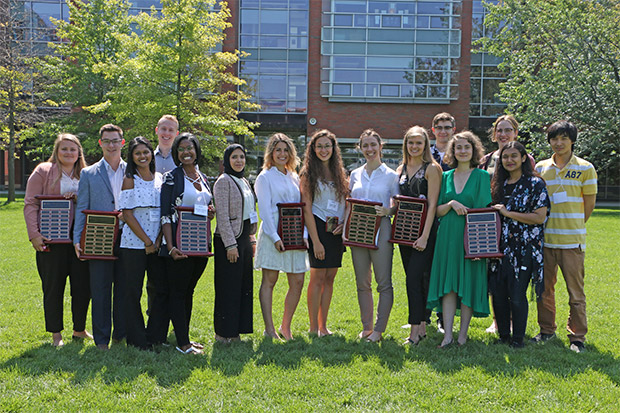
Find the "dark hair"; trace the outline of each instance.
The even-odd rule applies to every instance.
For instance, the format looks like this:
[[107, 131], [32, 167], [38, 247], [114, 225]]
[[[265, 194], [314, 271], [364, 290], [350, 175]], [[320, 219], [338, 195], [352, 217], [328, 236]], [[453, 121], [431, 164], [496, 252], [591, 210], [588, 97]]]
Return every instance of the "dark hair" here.
[[452, 137], [448, 144], [448, 146], [443, 161], [452, 168], [456, 168], [459, 164], [454, 155], [454, 150], [455, 142], [459, 139], [465, 139], [472, 145], [472, 157], [470, 161], [471, 168], [477, 168], [484, 153], [482, 145], [478, 137], [472, 131], [462, 131]]
[[566, 120], [562, 120], [554, 123], [548, 127], [547, 132], [547, 141], [550, 142], [550, 140], [558, 136], [567, 136], [571, 140], [572, 144], [571, 151], [577, 139], [578, 131], [576, 126], [571, 122]]
[[443, 121], [450, 121], [452, 125], [453, 129], [455, 126], [455, 119], [450, 113], [444, 112], [442, 112], [435, 115], [432, 122], [432, 126], [433, 128], [436, 126], [438, 122]]
[[201, 152], [200, 143], [198, 139], [192, 134], [188, 132], [185, 132], [176, 136], [174, 141], [172, 145], [172, 154], [175, 165], [179, 166], [181, 163], [178, 157], [178, 148], [180, 144], [183, 140], [189, 140], [194, 146], [196, 153], [196, 158], [193, 164], [198, 164], [201, 158]]
[[341, 152], [335, 136], [332, 132], [326, 129], [322, 129], [314, 132], [311, 136], [310, 141], [306, 148], [301, 174], [306, 178], [308, 193], [313, 201], [317, 188], [318, 182], [325, 179], [324, 166], [322, 162], [316, 154], [316, 142], [321, 138], [328, 138], [332, 145], [332, 155], [329, 160], [328, 167], [335, 186], [337, 197], [344, 202], [348, 194], [348, 187], [346, 178], [346, 174], [341, 157]]
[[378, 132], [371, 128], [368, 129], [364, 130], [361, 134], [359, 138], [357, 146], [361, 149], [362, 139], [368, 137], [374, 137], [380, 145], [380, 147], [383, 143], [382, 139]]
[[155, 174], [155, 160], [154, 151], [152, 146], [149, 140], [141, 136], [138, 136], [131, 140], [128, 146], [126, 171], [125, 172], [125, 176], [129, 178], [133, 178], [137, 171], [137, 167], [133, 159], [133, 152], [137, 146], [142, 144], [146, 146], [149, 150], [151, 154], [151, 160], [149, 164], [149, 169], [151, 173]]
[[503, 166], [502, 157], [504, 152], [509, 149], [516, 149], [522, 158], [525, 157], [525, 161], [522, 162], [521, 170], [523, 176], [528, 177], [537, 175], [534, 170], [529, 159], [526, 149], [522, 144], [517, 141], [510, 141], [499, 152], [499, 160], [492, 178], [491, 186], [492, 198], [494, 203], [501, 203], [504, 196], [504, 182], [509, 178], [510, 174]]
[[119, 126], [112, 124], [105, 124], [100, 128], [99, 133], [100, 137], [102, 136], [104, 132], [117, 132], [122, 139], [123, 137], [123, 130]]

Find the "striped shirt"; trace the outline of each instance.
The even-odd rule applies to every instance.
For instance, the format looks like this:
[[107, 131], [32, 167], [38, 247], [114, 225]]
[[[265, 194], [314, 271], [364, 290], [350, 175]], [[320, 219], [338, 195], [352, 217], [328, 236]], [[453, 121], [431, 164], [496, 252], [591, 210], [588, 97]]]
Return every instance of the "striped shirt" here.
[[580, 248], [585, 251], [586, 235], [583, 195], [595, 195], [597, 191], [597, 173], [592, 164], [583, 159], [577, 157], [573, 154], [568, 163], [561, 170], [555, 163], [553, 157], [539, 162], [536, 166], [536, 170], [546, 182], [551, 201], [550, 215], [545, 228], [545, 247], [563, 249]]

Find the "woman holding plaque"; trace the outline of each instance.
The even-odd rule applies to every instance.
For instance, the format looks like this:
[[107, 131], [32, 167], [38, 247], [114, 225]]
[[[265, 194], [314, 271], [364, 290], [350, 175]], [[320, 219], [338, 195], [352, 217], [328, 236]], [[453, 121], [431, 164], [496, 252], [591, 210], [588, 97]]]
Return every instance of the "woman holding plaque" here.
[[170, 314], [177, 341], [177, 350], [185, 354], [201, 354], [204, 346], [189, 339], [189, 327], [191, 316], [194, 290], [207, 264], [207, 258], [202, 256], [189, 256], [180, 251], [177, 246], [176, 237], [179, 215], [176, 207], [186, 207], [193, 208], [194, 215], [202, 215], [212, 219], [215, 214], [209, 206], [212, 197], [210, 188], [205, 175], [196, 168], [201, 158], [201, 150], [199, 141], [195, 136], [189, 133], [182, 133], [176, 137], [171, 149], [176, 168], [164, 174], [161, 195], [161, 220], [165, 243], [160, 250], [160, 256], [165, 257], [165, 279], [169, 289], [169, 304]]
[[426, 336], [426, 321], [430, 316], [430, 310], [426, 310], [426, 305], [432, 260], [438, 224], [435, 215], [441, 184], [442, 170], [439, 164], [435, 162], [431, 154], [428, 133], [423, 127], [415, 126], [406, 131], [403, 142], [403, 164], [398, 169], [400, 194], [404, 196], [427, 199], [426, 216], [423, 232], [412, 246], [404, 245], [399, 245], [402, 261], [406, 276], [406, 282], [409, 310], [408, 322], [411, 326], [410, 334], [404, 343], [415, 345]]
[[[389, 216], [396, 210], [392, 206], [392, 197], [399, 193], [398, 182], [398, 174], [381, 161], [381, 154], [383, 143], [379, 134], [370, 128], [361, 133], [358, 143], [358, 147], [361, 151], [366, 161], [364, 165], [356, 169], [351, 173], [349, 187], [352, 198], [368, 201], [381, 202], [375, 207], [376, 213], [380, 217], [380, 225], [377, 237], [377, 249], [372, 249], [356, 246], [351, 246], [351, 253], [356, 279], [358, 298], [363, 329], [358, 337], [374, 343], [380, 341], [386, 328], [393, 303], [392, 270], [393, 244], [388, 242], [391, 235], [391, 224]], [[372, 278], [371, 266], [374, 271], [379, 297], [376, 320], [373, 327], [373, 312], [374, 306], [371, 286]], [[345, 241], [348, 234], [343, 234]], [[350, 212], [347, 206], [347, 217]]]
[[307, 300], [310, 323], [310, 333], [325, 337], [332, 334], [326, 325], [326, 321], [333, 292], [334, 279], [341, 265], [344, 248], [342, 242], [343, 221], [348, 190], [348, 183], [336, 137], [332, 132], [324, 129], [314, 132], [307, 146], [301, 173], [301, 191], [306, 225], [309, 235], [310, 280], [308, 287]]
[[500, 266], [490, 276], [490, 288], [501, 343], [506, 343], [515, 348], [522, 348], [527, 323], [528, 311], [527, 289], [530, 279], [538, 298], [544, 290], [543, 279], [543, 255], [544, 223], [548, 214], [550, 203], [545, 182], [535, 174], [529, 161], [524, 146], [517, 141], [507, 143], [499, 152], [500, 163], [495, 171], [492, 182], [493, 207], [502, 214], [501, 249], [504, 255], [500, 260]]
[[52, 333], [52, 346], [59, 347], [64, 345], [62, 336], [63, 324], [63, 299], [67, 275], [71, 285], [73, 329], [73, 339], [93, 338], [91, 334], [85, 330], [86, 317], [90, 300], [89, 263], [78, 259], [71, 243], [46, 244], [47, 238], [42, 235], [39, 223], [39, 216], [42, 200], [35, 198], [40, 195], [52, 195], [63, 196], [67, 199], [74, 199], [77, 193], [81, 170], [86, 166], [80, 141], [72, 134], [60, 134], [55, 141], [52, 154], [48, 161], [38, 165], [28, 179], [24, 203], [24, 213], [29, 239], [36, 252], [36, 264], [42, 283], [46, 330]]
[[459, 345], [465, 345], [467, 338], [467, 333], [472, 316], [485, 317], [489, 315], [489, 304], [487, 290], [487, 259], [465, 259], [464, 242], [465, 217], [469, 208], [485, 208], [491, 203], [490, 178], [488, 172], [477, 168], [482, 154], [482, 146], [479, 139], [472, 132], [464, 131], [454, 136], [449, 143], [444, 161], [454, 169], [443, 173], [441, 189], [438, 200], [437, 215], [440, 220], [432, 266], [427, 304], [427, 308], [443, 312], [444, 337], [439, 347], [443, 348], [453, 343], [452, 327], [457, 308], [460, 308], [461, 316], [460, 332], [457, 341]]
[[216, 210], [217, 225], [214, 235], [215, 265], [214, 278], [215, 293], [214, 324], [216, 341], [226, 344], [239, 339], [241, 334], [253, 333], [253, 258], [256, 245], [255, 235], [258, 219], [254, 192], [244, 175], [246, 160], [246, 151], [242, 145], [232, 144], [226, 148], [223, 157], [224, 172], [214, 184], [213, 193]]
[[[280, 340], [280, 334], [287, 340], [292, 339], [291, 322], [300, 298], [304, 280], [304, 274], [309, 268], [307, 251], [303, 250], [285, 250], [284, 244], [278, 233], [278, 203], [299, 203], [301, 199], [299, 188], [299, 178], [295, 171], [299, 161], [293, 141], [283, 133], [276, 133], [270, 137], [265, 149], [263, 169], [257, 178], [255, 186], [262, 223], [259, 231], [256, 255], [255, 268], [262, 269], [262, 281], [259, 294], [261, 308], [265, 325], [264, 335]], [[274, 326], [272, 314], [273, 292], [280, 271], [287, 274], [289, 288], [286, 295], [284, 312], [282, 322], [277, 333]], [[304, 229], [304, 243], [307, 237]]]
[[[125, 316], [127, 328], [127, 344], [143, 350], [151, 349], [153, 344], [164, 342], [168, 326], [163, 268], [164, 262], [156, 254], [161, 242], [160, 231], [160, 202], [162, 175], [155, 171], [155, 158], [151, 143], [143, 137], [139, 136], [129, 142], [127, 157], [127, 164], [118, 206], [123, 213], [124, 220], [127, 226], [121, 233], [120, 255], [125, 271]], [[149, 315], [148, 329], [145, 325], [140, 302], [144, 283], [145, 271], [157, 292]]]

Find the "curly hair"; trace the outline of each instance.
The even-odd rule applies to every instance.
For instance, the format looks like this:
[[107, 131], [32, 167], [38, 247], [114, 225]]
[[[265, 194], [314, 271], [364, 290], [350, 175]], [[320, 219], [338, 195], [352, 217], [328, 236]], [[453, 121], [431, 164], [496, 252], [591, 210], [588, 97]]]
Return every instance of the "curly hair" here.
[[275, 133], [269, 137], [264, 153], [263, 170], [270, 169], [274, 164], [273, 153], [276, 147], [280, 142], [284, 142], [287, 146], [289, 154], [289, 160], [285, 166], [286, 170], [295, 171], [299, 164], [299, 160], [295, 146], [293, 143], [292, 139], [283, 133]]
[[472, 132], [466, 130], [454, 135], [448, 144], [448, 147], [443, 161], [452, 168], [456, 168], [458, 166], [458, 162], [455, 157], [454, 152], [455, 142], [460, 139], [465, 139], [472, 145], [472, 156], [470, 160], [470, 166], [473, 168], [477, 168], [484, 153], [482, 145], [479, 138]]
[[326, 138], [330, 140], [332, 147], [332, 154], [328, 162], [328, 168], [332, 179], [334, 183], [338, 199], [344, 201], [348, 195], [348, 186], [340, 149], [335, 136], [332, 132], [326, 129], [316, 131], [312, 134], [308, 145], [305, 152], [301, 175], [306, 178], [306, 186], [307, 192], [313, 201], [316, 192], [319, 180], [326, 182], [326, 171], [323, 163], [316, 154], [316, 142], [321, 138]]

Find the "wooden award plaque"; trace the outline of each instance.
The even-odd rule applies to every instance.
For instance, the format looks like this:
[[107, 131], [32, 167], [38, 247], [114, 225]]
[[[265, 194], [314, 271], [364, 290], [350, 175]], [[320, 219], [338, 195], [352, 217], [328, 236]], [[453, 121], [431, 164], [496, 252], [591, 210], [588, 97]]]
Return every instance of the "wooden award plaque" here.
[[296, 250], [307, 249], [304, 242], [304, 220], [303, 207], [306, 203], [278, 203], [278, 235], [282, 240], [285, 250]]
[[114, 254], [114, 249], [119, 231], [119, 211], [104, 211], [84, 210], [83, 212], [86, 216], [86, 221], [81, 236], [80, 245], [82, 252], [79, 259], [114, 260], [119, 259]]
[[380, 206], [383, 204], [378, 202], [347, 198], [347, 201], [350, 205], [350, 212], [345, 227], [347, 240], [343, 242], [344, 245], [374, 249], [379, 249], [375, 242], [380, 225], [381, 217], [376, 214], [375, 206]]
[[423, 231], [427, 213], [427, 200], [425, 199], [411, 197], [400, 195], [394, 197], [397, 208], [392, 225], [391, 237], [389, 242], [405, 245], [413, 246], [414, 242], [419, 238]]
[[465, 259], [484, 258], [499, 258], [504, 256], [500, 249], [501, 220], [499, 212], [492, 208], [483, 208], [479, 209], [468, 209], [464, 234]]
[[194, 207], [176, 207], [179, 219], [177, 227], [176, 239], [177, 247], [184, 255], [191, 256], [208, 257], [214, 254], [210, 251], [211, 243], [211, 238], [210, 221], [207, 216], [194, 214]]
[[73, 199], [68, 199], [59, 195], [40, 195], [35, 198], [40, 200], [39, 220], [39, 231], [43, 237], [47, 238], [46, 244], [63, 243], [72, 243], [72, 227], [74, 215], [74, 204]]

